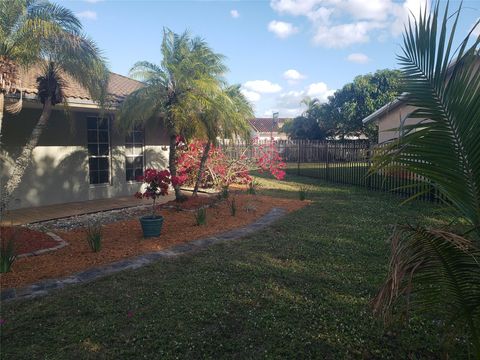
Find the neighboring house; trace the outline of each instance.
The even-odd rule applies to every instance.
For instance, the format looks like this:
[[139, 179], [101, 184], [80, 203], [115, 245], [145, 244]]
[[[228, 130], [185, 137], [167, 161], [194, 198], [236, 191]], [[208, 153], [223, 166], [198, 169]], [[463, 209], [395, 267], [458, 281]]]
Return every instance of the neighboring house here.
[[[397, 99], [387, 104], [374, 112], [361, 121], [365, 124], [371, 123], [373, 122], [377, 124], [378, 128], [378, 143], [382, 143], [388, 141], [398, 138], [403, 131], [404, 126], [418, 123], [421, 121], [425, 121], [425, 119], [412, 119], [407, 116], [416, 109], [414, 107], [407, 104], [407, 93], [402, 93]], [[447, 76], [450, 76], [456, 64], [456, 59], [449, 64]], [[480, 66], [480, 56], [477, 56], [476, 61], [477, 70]]]
[[363, 123], [366, 124], [374, 122], [378, 127], [378, 143], [382, 143], [394, 139], [398, 138], [403, 126], [418, 123], [421, 119], [411, 119], [407, 117], [415, 108], [406, 104], [406, 98], [407, 94], [404, 93], [397, 99], [385, 105], [362, 120]]
[[[142, 174], [145, 167], [166, 168], [168, 163], [168, 138], [165, 130], [158, 125], [158, 120], [147, 123], [143, 129], [136, 129], [128, 134], [122, 133], [117, 126], [113, 112], [109, 111], [101, 114], [99, 108], [92, 100], [88, 92], [72, 79], [66, 78], [64, 94], [67, 99], [69, 116], [67, 118], [62, 104], [55, 106], [48, 124], [33, 152], [33, 159], [25, 174], [19, 187], [14, 193], [9, 208], [13, 209], [120, 196], [133, 195], [139, 187], [136, 177]], [[42, 105], [37, 99], [36, 78], [40, 75], [37, 69], [33, 68], [20, 74], [20, 83], [25, 91], [22, 111], [16, 115], [4, 114], [2, 133], [2, 139], [0, 179], [3, 187], [11, 172], [16, 158], [29, 137], [33, 128], [41, 113]], [[112, 102], [113, 109], [130, 93], [140, 88], [142, 83], [114, 73], [110, 73], [108, 89]]]
[[272, 138], [275, 140], [288, 140], [288, 135], [282, 131], [282, 127], [287, 118], [280, 118], [276, 119], [270, 118], [255, 118], [250, 120], [249, 119], [251, 130], [252, 138], [256, 137], [260, 140], [269, 140]]

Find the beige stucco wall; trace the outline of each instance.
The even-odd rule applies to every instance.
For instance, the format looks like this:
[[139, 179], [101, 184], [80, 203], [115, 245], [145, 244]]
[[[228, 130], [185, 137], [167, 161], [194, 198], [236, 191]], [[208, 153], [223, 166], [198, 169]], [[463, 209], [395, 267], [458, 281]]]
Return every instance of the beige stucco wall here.
[[[21, 184], [14, 194], [9, 208], [12, 209], [110, 197], [133, 195], [139, 189], [139, 183], [126, 181], [124, 142], [126, 136], [115, 129], [115, 122], [112, 121], [110, 136], [111, 150], [111, 180], [110, 184], [90, 185], [88, 174], [87, 131], [86, 122], [87, 116], [95, 116], [96, 111], [80, 110], [72, 111], [68, 120], [62, 110], [55, 110], [33, 153], [33, 159], [24, 176]], [[27, 108], [22, 110], [20, 114], [14, 116], [6, 114], [3, 121], [0, 177], [2, 188], [12, 171], [14, 162], [28, 138], [34, 125], [40, 114], [40, 109]], [[146, 124], [145, 133], [145, 167], [166, 168], [168, 163], [168, 138], [164, 130], [159, 126], [157, 122], [153, 121]]]
[[[401, 105], [396, 108], [388, 112], [377, 120], [378, 128], [378, 142], [381, 143], [393, 139], [398, 138], [399, 134], [398, 130], [402, 119], [414, 110], [414, 107], [405, 105]], [[421, 120], [418, 119], [412, 119], [406, 118], [405, 125], [417, 123]]]

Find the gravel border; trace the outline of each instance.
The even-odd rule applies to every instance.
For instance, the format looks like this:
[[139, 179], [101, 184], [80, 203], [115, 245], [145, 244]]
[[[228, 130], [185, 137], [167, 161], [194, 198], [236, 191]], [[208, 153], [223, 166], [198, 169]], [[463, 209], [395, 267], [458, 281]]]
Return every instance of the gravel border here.
[[31, 256], [35, 256], [43, 254], [60, 249], [68, 245], [68, 243], [63, 239], [59, 236], [51, 232], [46, 232], [46, 236], [47, 235], [59, 244], [53, 247], [41, 249], [33, 252], [20, 254], [21, 255], [15, 256], [18, 258], [22, 258]]
[[236, 229], [209, 237], [199, 239], [186, 243], [177, 245], [161, 251], [148, 253], [131, 258], [118, 261], [104, 266], [91, 268], [67, 277], [54, 279], [45, 280], [22, 288], [12, 288], [1, 291], [0, 296], [0, 301], [10, 301], [22, 299], [28, 299], [46, 295], [53, 290], [60, 289], [68, 285], [86, 283], [114, 273], [129, 269], [136, 269], [152, 263], [162, 258], [166, 258], [178, 256], [200, 250], [216, 243], [235, 240], [267, 227], [285, 215], [287, 211], [280, 208], [273, 208], [271, 211], [254, 222], [244, 227]]

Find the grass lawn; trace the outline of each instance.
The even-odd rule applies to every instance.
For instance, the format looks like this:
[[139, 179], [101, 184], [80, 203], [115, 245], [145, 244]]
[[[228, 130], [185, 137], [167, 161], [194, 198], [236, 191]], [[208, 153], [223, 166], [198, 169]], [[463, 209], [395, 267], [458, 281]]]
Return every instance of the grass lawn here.
[[[368, 304], [385, 275], [388, 258], [388, 246], [385, 242], [393, 223], [408, 221], [434, 222], [439, 210], [428, 204], [418, 203], [399, 207], [399, 198], [351, 187], [336, 186], [290, 175], [287, 182], [262, 180], [262, 193], [296, 198], [298, 186], [309, 183], [311, 205], [286, 217], [270, 228], [238, 241], [213, 246], [199, 253], [162, 261], [148, 267], [111, 276], [86, 285], [68, 288], [41, 299], [3, 304], [2, 309], [1, 359], [59, 359], [108, 358], [115, 359], [162, 358], [298, 358], [342, 359], [347, 358], [412, 359], [439, 358], [442, 354], [438, 323], [426, 317], [413, 317], [406, 326], [394, 325], [386, 330], [371, 314]], [[451, 358], [465, 358], [467, 349], [464, 345], [451, 350]]]

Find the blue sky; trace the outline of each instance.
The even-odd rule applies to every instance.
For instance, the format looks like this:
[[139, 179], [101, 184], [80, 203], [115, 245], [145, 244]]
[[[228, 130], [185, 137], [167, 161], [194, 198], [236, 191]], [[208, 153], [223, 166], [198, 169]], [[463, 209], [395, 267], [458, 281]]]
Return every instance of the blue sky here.
[[[193, 35], [203, 37], [214, 50], [226, 56], [230, 71], [226, 76], [229, 82], [242, 84], [243, 93], [252, 101], [257, 116], [271, 116], [273, 111], [279, 111], [281, 117], [294, 117], [303, 111], [300, 101], [307, 96], [316, 97], [323, 101], [337, 89], [349, 82], [357, 75], [373, 72], [378, 69], [397, 67], [396, 56], [400, 51], [402, 28], [410, 10], [417, 12], [423, 0], [300, 0], [174, 1], [152, 0], [148, 1], [118, 0], [62, 0], [62, 4], [75, 12], [82, 21], [86, 33], [92, 37], [104, 51], [112, 71], [125, 75], [136, 61], [144, 60], [159, 63], [162, 28], [167, 27], [178, 33], [188, 29]], [[459, 28], [459, 34], [466, 34], [480, 14], [480, 0], [466, 0]], [[454, 1], [450, 3], [456, 8], [460, 2]]]

